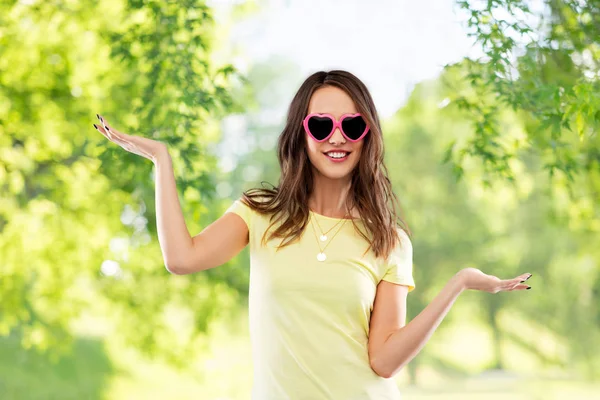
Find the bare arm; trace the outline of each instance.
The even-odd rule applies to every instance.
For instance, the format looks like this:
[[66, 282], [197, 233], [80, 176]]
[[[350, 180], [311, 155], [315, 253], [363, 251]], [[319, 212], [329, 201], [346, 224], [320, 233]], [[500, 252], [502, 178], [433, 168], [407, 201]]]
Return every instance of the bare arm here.
[[425, 309], [406, 325], [390, 334], [377, 351], [371, 360], [372, 368], [380, 375], [384, 377], [390, 377], [394, 375], [419, 353], [443, 319], [464, 288], [456, 274]]
[[186, 257], [193, 249], [192, 239], [186, 226], [176, 187], [176, 182], [172, 165], [172, 160], [170, 155], [166, 148], [157, 154], [153, 161], [155, 166], [155, 196], [158, 239], [160, 244], [164, 262], [167, 269], [173, 273], [179, 273]]
[[435, 298], [412, 320], [404, 326], [394, 329], [391, 324], [398, 324], [394, 313], [405, 315], [405, 309], [399, 309], [394, 304], [404, 307], [404, 301], [394, 301], [392, 296], [399, 297], [405, 300], [407, 290], [399, 286], [394, 290], [386, 291], [388, 298], [378, 299], [380, 310], [374, 310], [373, 317], [377, 319], [371, 329], [375, 334], [369, 348], [371, 368], [379, 375], [388, 378], [393, 376], [418, 354], [430, 338], [450, 309], [460, 294], [467, 289], [481, 290], [495, 293], [502, 291], [523, 290], [529, 288], [523, 282], [532, 275], [524, 274], [509, 280], [501, 280], [495, 276], [487, 275], [475, 268], [466, 268], [454, 275]]
[[171, 158], [167, 148], [163, 143], [139, 136], [129, 135], [118, 131], [108, 124], [102, 117], [98, 116], [102, 124], [94, 127], [110, 140], [126, 150], [151, 160], [155, 166], [155, 194], [158, 237], [165, 265], [168, 271], [174, 274], [186, 274], [208, 269], [224, 264], [240, 252], [248, 244], [248, 228], [242, 218], [232, 213], [227, 213], [207, 227], [195, 237], [191, 237], [185, 222], [183, 212], [179, 201]]
[[171, 159], [167, 151], [156, 157], [156, 209], [159, 240], [167, 269], [174, 274], [188, 274], [216, 267], [225, 263], [235, 256], [248, 244], [249, 238], [248, 227], [241, 217], [233, 213], [227, 213], [206, 227], [198, 234], [192, 238], [186, 226], [177, 193]]

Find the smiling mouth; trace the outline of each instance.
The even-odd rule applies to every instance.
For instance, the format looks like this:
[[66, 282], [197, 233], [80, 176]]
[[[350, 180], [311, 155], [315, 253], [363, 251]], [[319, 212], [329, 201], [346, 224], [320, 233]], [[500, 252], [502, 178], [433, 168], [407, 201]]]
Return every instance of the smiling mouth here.
[[352, 152], [330, 152], [328, 153], [323, 153], [325, 156], [331, 160], [336, 161], [341, 161], [347, 159], [349, 155]]

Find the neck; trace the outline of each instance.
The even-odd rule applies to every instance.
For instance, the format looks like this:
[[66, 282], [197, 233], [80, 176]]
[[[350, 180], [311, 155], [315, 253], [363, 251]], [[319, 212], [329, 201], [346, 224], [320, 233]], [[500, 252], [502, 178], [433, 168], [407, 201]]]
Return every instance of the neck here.
[[346, 206], [346, 202], [349, 192], [351, 186], [351, 182], [350, 178], [344, 179], [331, 179], [315, 173], [313, 188], [312, 192], [308, 201], [310, 209], [314, 212], [332, 218], [343, 218], [345, 217], [352, 218], [352, 214], [347, 215]]

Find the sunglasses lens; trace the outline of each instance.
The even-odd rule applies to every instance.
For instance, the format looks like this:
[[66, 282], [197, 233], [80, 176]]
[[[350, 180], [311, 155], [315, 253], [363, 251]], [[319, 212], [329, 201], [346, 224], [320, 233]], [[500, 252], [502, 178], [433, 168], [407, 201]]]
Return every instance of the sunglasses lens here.
[[326, 138], [331, 132], [333, 127], [333, 122], [330, 118], [326, 117], [316, 116], [312, 116], [308, 121], [308, 126], [310, 134], [317, 140], [322, 140]]
[[357, 140], [364, 133], [367, 126], [365, 121], [362, 116], [357, 116], [353, 117], [348, 117], [344, 118], [341, 124], [344, 132], [349, 138], [353, 140]]

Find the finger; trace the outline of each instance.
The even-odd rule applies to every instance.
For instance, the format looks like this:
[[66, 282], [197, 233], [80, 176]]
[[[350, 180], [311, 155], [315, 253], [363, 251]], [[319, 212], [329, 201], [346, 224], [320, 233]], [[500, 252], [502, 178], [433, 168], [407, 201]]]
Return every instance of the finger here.
[[129, 143], [123, 140], [119, 137], [113, 133], [110, 133], [112, 132], [106, 130], [102, 125], [98, 126], [94, 123], [94, 127], [104, 135], [108, 139], [113, 142], [119, 145], [129, 151], [129, 149], [125, 147], [132, 147]]
[[147, 153], [141, 149], [141, 147], [138, 142], [142, 140], [142, 139], [134, 135], [130, 135], [117, 131], [110, 126], [102, 116], [97, 114], [98, 119], [102, 120], [102, 124], [99, 126], [93, 125], [110, 140], [130, 152], [148, 159], [152, 159], [152, 155]]
[[136, 154], [151, 159], [152, 155], [146, 151], [145, 152], [144, 145], [144, 138], [135, 135], [131, 135], [119, 132], [115, 135], [121, 140], [126, 143], [132, 148], [136, 149]]
[[114, 135], [107, 131], [103, 125], [102, 124], [98, 125], [97, 124], [93, 124], [96, 129], [111, 141], [115, 141], [114, 139]]
[[510, 279], [502, 280], [498, 286], [501, 291], [508, 291], [513, 290], [516, 286], [521, 284], [521, 278], [512, 278], [514, 279]]
[[131, 142], [122, 138], [120, 135], [117, 135], [109, 131], [106, 133], [109, 139], [120, 146], [127, 151], [145, 158], [150, 158], [149, 156], [140, 150], [140, 148]]
[[102, 125], [107, 132], [114, 134], [120, 135], [121, 133], [115, 130], [106, 120], [102, 115], [97, 114], [98, 119], [100, 120]]
[[108, 139], [110, 140], [110, 139], [106, 134], [104, 130], [99, 126], [95, 124], [93, 124], [94, 128], [104, 136]]
[[104, 125], [106, 121], [105, 120], [103, 116], [98, 114], [96, 114], [97, 117], [102, 125]]
[[108, 134], [112, 136], [116, 140], [114, 141], [118, 143], [127, 150], [140, 156], [148, 158], [150, 156], [144, 152], [134, 141], [139, 138], [135, 136], [123, 134], [116, 134], [109, 131]]
[[525, 273], [514, 279], [518, 279], [520, 283], [521, 282], [524, 282], [531, 278], [532, 274], [530, 273]]
[[101, 127], [108, 136], [109, 138], [114, 139], [115, 142], [123, 142], [128, 143], [124, 136], [126, 136], [125, 135], [113, 129], [112, 130], [106, 121], [106, 120], [102, 119], [103, 123], [102, 123]]
[[506, 283], [516, 284], [518, 283], [522, 283], [528, 280], [528, 279], [533, 275], [529, 273], [525, 273], [514, 278], [505, 280]]
[[516, 285], [513, 288], [509, 289], [508, 290], [508, 291], [521, 290], [528, 290], [532, 287], [526, 284], [522, 284], [520, 283]]
[[521, 278], [522, 277], [519, 277], [504, 281], [505, 284], [508, 288], [508, 290], [513, 290], [518, 287], [519, 288], [525, 288], [530, 287], [525, 283], [524, 282], [526, 281], [527, 277]]
[[110, 132], [112, 132], [111, 131], [108, 126], [107, 122], [102, 115], [96, 114], [96, 115], [100, 122], [99, 127], [103, 128], [105, 133]]
[[104, 118], [105, 117], [100, 116], [100, 118], [102, 125], [106, 131], [110, 133], [117, 134], [117, 132], [113, 129], [112, 128]]
[[104, 117], [98, 114], [96, 114], [96, 115], [100, 122], [100, 126], [104, 127], [106, 130], [107, 126], [107, 122], [104, 118]]
[[109, 136], [126, 143], [133, 147], [135, 147], [135, 145], [132, 140], [135, 136], [128, 135], [117, 130], [113, 128], [101, 117], [103, 122], [103, 127], [105, 131]]

